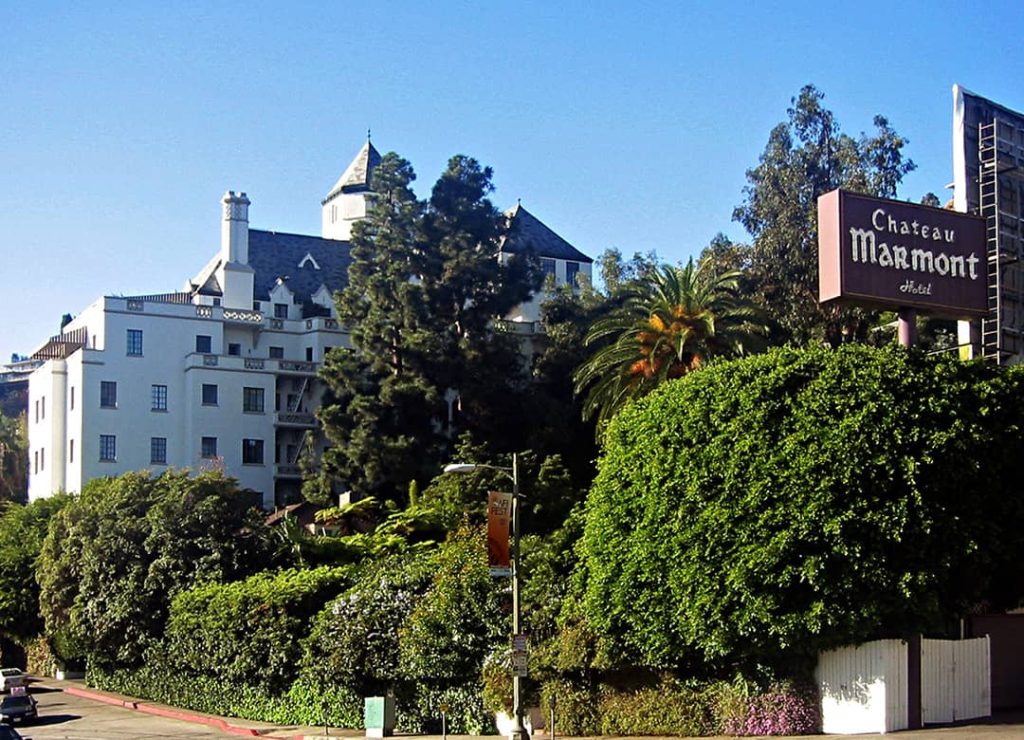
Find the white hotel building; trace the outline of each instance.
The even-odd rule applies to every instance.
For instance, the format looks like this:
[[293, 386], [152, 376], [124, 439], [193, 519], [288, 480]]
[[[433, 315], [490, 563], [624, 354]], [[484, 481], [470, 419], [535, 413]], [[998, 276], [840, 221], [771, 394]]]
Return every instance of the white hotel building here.
[[[299, 459], [306, 432], [318, 428], [315, 414], [323, 390], [316, 373], [329, 348], [348, 346], [348, 332], [337, 321], [332, 295], [346, 285], [352, 223], [365, 216], [371, 173], [381, 157], [368, 141], [322, 202], [322, 233], [320, 237], [250, 229], [246, 194], [229, 192], [224, 196], [220, 251], [178, 292], [156, 295], [104, 296], [91, 305], [34, 353], [33, 359], [44, 361], [29, 379], [29, 499], [34, 500], [60, 490], [77, 492], [87, 480], [137, 470], [220, 468], [262, 496], [265, 509], [298, 498], [301, 482]], [[577, 273], [592, 277], [592, 261], [518, 205], [507, 214], [514, 229], [501, 246], [500, 260], [531, 247], [558, 284], [575, 283]], [[539, 296], [506, 317], [512, 329], [530, 338], [538, 332]]]

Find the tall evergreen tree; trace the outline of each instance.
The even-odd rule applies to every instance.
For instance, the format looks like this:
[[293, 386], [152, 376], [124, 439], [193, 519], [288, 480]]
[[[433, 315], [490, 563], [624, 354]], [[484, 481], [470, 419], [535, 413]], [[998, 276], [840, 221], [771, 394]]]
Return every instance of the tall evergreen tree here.
[[339, 318], [350, 327], [351, 350], [331, 352], [322, 371], [331, 391], [319, 414], [332, 447], [324, 453], [320, 475], [307, 486], [307, 496], [320, 496], [339, 487], [384, 499], [403, 499], [411, 481], [426, 482], [437, 473], [457, 432], [468, 431], [486, 441], [517, 427], [513, 410], [521, 407], [523, 372], [517, 342], [497, 329], [494, 322], [528, 297], [538, 284], [539, 272], [529, 259], [499, 263], [498, 247], [506, 228], [505, 220], [489, 201], [492, 172], [469, 157], [453, 156], [426, 203], [417, 199], [410, 187], [416, 175], [407, 161], [389, 152], [374, 171], [372, 181], [376, 195], [366, 217], [353, 231], [348, 285], [338, 298]]
[[916, 166], [902, 155], [906, 140], [897, 134], [882, 115], [874, 117], [875, 133], [854, 138], [842, 132], [832, 112], [823, 106], [824, 94], [809, 84], [793, 99], [787, 120], [773, 129], [757, 167], [748, 170], [744, 203], [735, 209], [734, 216], [753, 237], [750, 272], [755, 297], [783, 329], [779, 341], [794, 340], [800, 343], [822, 339], [834, 345], [854, 339], [863, 339], [872, 323], [871, 314], [862, 310], [818, 305], [817, 197], [840, 186], [854, 192], [883, 197], [895, 197], [899, 183]]

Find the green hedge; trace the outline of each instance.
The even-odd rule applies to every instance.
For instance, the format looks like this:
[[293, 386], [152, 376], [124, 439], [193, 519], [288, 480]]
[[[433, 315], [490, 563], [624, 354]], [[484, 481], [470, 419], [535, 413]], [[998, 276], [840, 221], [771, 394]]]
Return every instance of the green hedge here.
[[985, 600], [994, 607], [1017, 605], [1024, 593], [1024, 499], [1018, 492], [1019, 461], [1024, 458], [1024, 369], [939, 360], [901, 349], [846, 346], [838, 350], [785, 348], [743, 360], [717, 363], [665, 386], [619, 413], [608, 430], [605, 450], [587, 505], [581, 556], [584, 617], [601, 637], [612, 662], [678, 670], [694, 666], [778, 664], [838, 645], [940, 627]]
[[[206, 584], [182, 593], [173, 600], [164, 638], [148, 650], [143, 667], [106, 669], [91, 664], [88, 677], [91, 686], [199, 711], [266, 721], [319, 723], [323, 715], [321, 689], [314, 693], [297, 681], [302, 655], [302, 640], [309, 632], [313, 617], [352, 582], [351, 569], [323, 567], [310, 570], [291, 570], [261, 574], [231, 584]], [[332, 701], [349, 707], [355, 699], [343, 691], [327, 692]]]
[[174, 598], [161, 647], [168, 667], [175, 672], [196, 676], [207, 676], [229, 684], [246, 685], [270, 695], [284, 693], [297, 676], [302, 653], [300, 641], [309, 631], [312, 619], [327, 603], [351, 584], [351, 569], [324, 566], [309, 570], [290, 569], [275, 573], [260, 573], [243, 581], [227, 584], [206, 584], [183, 593]]
[[571, 735], [676, 736], [740, 735], [750, 736], [815, 734], [821, 731], [818, 695], [812, 686], [778, 682], [760, 690], [740, 682], [730, 683], [723, 681], [684, 683], [669, 675], [655, 682], [638, 681], [631, 686], [603, 684], [587, 689], [582, 684], [559, 680], [549, 681], [542, 687], [543, 705], [546, 716], [552, 697], [555, 701], [557, 733]]

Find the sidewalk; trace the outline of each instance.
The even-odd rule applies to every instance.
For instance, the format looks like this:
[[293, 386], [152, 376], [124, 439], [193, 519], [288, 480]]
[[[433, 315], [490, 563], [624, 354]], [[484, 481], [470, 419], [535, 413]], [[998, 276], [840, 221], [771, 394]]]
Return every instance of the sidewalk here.
[[[326, 735], [323, 727], [283, 725], [216, 716], [177, 708], [86, 687], [84, 680], [45, 680], [37, 685], [95, 701], [159, 716], [211, 726], [231, 735], [269, 738], [285, 740], [332, 740], [365, 737], [364, 731], [329, 727]], [[1024, 710], [1012, 713], [1005, 713], [969, 724], [939, 727], [894, 733], [898, 738], [941, 740], [1008, 740], [1012, 738], [1024, 738]], [[502, 736], [470, 736], [449, 734], [446, 740], [503, 740]], [[845, 738], [877, 738], [883, 735], [818, 735], [813, 737], [834, 740]], [[396, 738], [415, 738], [419, 740], [444, 740], [440, 735], [418, 735], [397, 733]], [[637, 738], [617, 737], [616, 740], [660, 740], [652, 737]], [[572, 738], [559, 736], [560, 740], [600, 740], [593, 737]], [[542, 730], [535, 737], [540, 740], [549, 736]], [[737, 740], [719, 737], [701, 740]]]

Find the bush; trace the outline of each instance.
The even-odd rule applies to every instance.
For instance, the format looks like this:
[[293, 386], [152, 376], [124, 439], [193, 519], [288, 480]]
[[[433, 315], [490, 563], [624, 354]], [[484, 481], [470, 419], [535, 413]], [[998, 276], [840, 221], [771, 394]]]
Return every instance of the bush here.
[[40, 611], [39, 596], [40, 589], [36, 577], [36, 563], [46, 536], [50, 519], [70, 500], [62, 494], [37, 500], [27, 505], [12, 503], [0, 507], [0, 589], [0, 634], [22, 644], [29, 642], [41, 634], [44, 624]]
[[816, 689], [810, 684], [783, 683], [774, 685], [762, 692], [748, 693], [735, 684], [719, 684], [711, 693], [715, 696], [714, 709], [718, 731], [727, 735], [750, 736], [816, 734], [821, 732], [820, 698]]
[[247, 686], [269, 696], [285, 693], [297, 676], [302, 653], [300, 642], [309, 632], [312, 618], [351, 582], [350, 569], [322, 567], [309, 570], [287, 570], [276, 573], [260, 573], [245, 580], [228, 584], [206, 584], [181, 593], [173, 600], [165, 634], [160, 646], [169, 671], [192, 676], [207, 676], [231, 686]]
[[661, 667], [772, 664], [842, 644], [937, 627], [985, 599], [994, 606], [1018, 604], [1024, 587], [1020, 531], [1024, 524], [1024, 500], [1015, 491], [1018, 462], [1024, 455], [1024, 370], [931, 359], [907, 350], [845, 346], [838, 350], [785, 348], [743, 360], [718, 363], [669, 383], [619, 414], [608, 429], [606, 448], [588, 501], [581, 553], [584, 616], [610, 647], [613, 662]]
[[655, 687], [643, 688], [633, 691], [607, 691], [599, 700], [600, 733], [607, 735], [673, 735], [696, 736], [714, 734], [716, 730], [713, 708], [706, 691], [686, 687], [671, 679], [667, 679]]
[[179, 592], [200, 583], [223, 581], [243, 577], [266, 566], [271, 545], [260, 514], [253, 509], [253, 500], [231, 480], [213, 472], [190, 478], [185, 472], [169, 472], [155, 478], [144, 472], [91, 480], [79, 496], [71, 499], [52, 519], [39, 559], [40, 604], [51, 643], [62, 659], [87, 657], [92, 664], [114, 667], [140, 664], [146, 651], [162, 635], [171, 599]]

